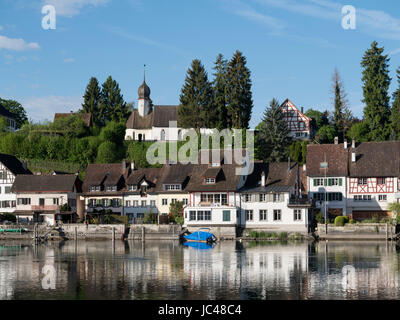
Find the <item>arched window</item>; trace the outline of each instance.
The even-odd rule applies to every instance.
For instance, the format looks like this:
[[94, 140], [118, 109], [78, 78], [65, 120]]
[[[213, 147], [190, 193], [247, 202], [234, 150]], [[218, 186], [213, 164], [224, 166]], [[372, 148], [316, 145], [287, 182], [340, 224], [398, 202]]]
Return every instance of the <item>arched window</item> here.
[[139, 142], [143, 141], [142, 140], [142, 134], [139, 134], [138, 137]]
[[165, 140], [165, 130], [163, 129], [162, 128], [160, 136], [160, 140], [163, 141]]

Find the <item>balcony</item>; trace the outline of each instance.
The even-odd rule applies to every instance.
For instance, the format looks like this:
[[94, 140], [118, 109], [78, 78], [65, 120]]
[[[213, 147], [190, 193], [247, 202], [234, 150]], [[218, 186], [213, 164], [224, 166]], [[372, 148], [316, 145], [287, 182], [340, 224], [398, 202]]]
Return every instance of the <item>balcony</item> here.
[[219, 203], [215, 203], [206, 201], [199, 201], [196, 206], [201, 207], [233, 207], [235, 206], [227, 203], [223, 204]]
[[32, 205], [31, 208], [32, 211], [58, 211], [60, 210], [60, 206], [58, 205]]
[[288, 202], [288, 207], [291, 208], [310, 208], [314, 206], [315, 204], [313, 199], [303, 198], [290, 198]]

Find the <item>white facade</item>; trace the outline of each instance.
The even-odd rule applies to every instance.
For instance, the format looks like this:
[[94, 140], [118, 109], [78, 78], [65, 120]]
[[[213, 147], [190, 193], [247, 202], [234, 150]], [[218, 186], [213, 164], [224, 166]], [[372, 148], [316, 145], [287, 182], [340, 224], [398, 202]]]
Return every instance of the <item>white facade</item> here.
[[157, 194], [151, 194], [147, 193], [149, 194], [143, 195], [139, 194], [125, 195], [123, 199], [124, 199], [124, 206], [123, 215], [128, 216], [130, 223], [135, 223], [136, 219], [143, 219], [147, 213], [155, 214], [159, 213], [157, 206], [158, 197]]
[[15, 178], [14, 174], [8, 169], [0, 162], [0, 213], [11, 213], [15, 211], [16, 207], [16, 195], [11, 192], [11, 188], [14, 182]]

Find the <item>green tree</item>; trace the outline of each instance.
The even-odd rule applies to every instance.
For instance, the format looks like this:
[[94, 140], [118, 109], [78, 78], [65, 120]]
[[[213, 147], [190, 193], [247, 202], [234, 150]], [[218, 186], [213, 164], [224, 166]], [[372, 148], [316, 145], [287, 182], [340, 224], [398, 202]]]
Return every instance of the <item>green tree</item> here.
[[117, 145], [121, 145], [123, 143], [125, 135], [125, 130], [126, 128], [124, 123], [119, 122], [111, 121], [103, 128], [102, 129], [100, 133], [100, 137], [102, 141], [109, 141], [113, 142]]
[[383, 141], [389, 136], [389, 129], [390, 107], [389, 105], [390, 99], [388, 91], [390, 84], [389, 70], [388, 70], [390, 58], [386, 55], [383, 55], [384, 47], [379, 48], [378, 44], [375, 40], [371, 45], [371, 48], [366, 51], [362, 59], [361, 65], [363, 69], [362, 74], [364, 100], [361, 100], [365, 103], [364, 114], [364, 118], [369, 129], [369, 139], [373, 141]]
[[279, 103], [275, 98], [270, 103], [270, 107], [267, 107], [264, 113], [263, 120], [259, 126], [258, 125], [259, 131], [257, 138], [257, 158], [260, 159], [274, 162], [275, 161], [282, 161], [286, 159], [288, 151], [288, 146], [291, 141], [288, 136], [289, 130], [286, 120]]
[[330, 125], [325, 125], [320, 128], [317, 133], [317, 141], [320, 143], [332, 143], [335, 137], [336, 132], [334, 127]]
[[179, 118], [179, 126], [187, 128], [195, 128], [198, 132], [200, 128], [208, 127], [212, 128], [215, 122], [215, 117], [216, 113], [215, 108], [212, 107], [212, 86], [208, 79], [207, 73], [200, 60], [196, 59], [192, 61], [191, 67], [188, 70], [186, 75], [185, 82], [182, 88], [180, 96], [180, 105], [178, 110]]
[[113, 163], [120, 159], [118, 159], [118, 154], [117, 145], [113, 142], [109, 141], [105, 141], [100, 144], [100, 145], [98, 149], [96, 162], [99, 163]]
[[173, 222], [178, 224], [183, 225], [184, 221], [183, 214], [183, 202], [181, 201], [176, 201], [175, 203], [171, 203], [170, 206], [169, 213], [168, 217], [170, 222]]
[[329, 112], [327, 111], [322, 112], [317, 110], [311, 109], [310, 109], [304, 114], [307, 116], [312, 119], [312, 125], [315, 131], [317, 131], [323, 126], [329, 124], [329, 118], [328, 120]]
[[221, 53], [217, 57], [214, 68], [215, 74], [214, 72], [213, 89], [213, 106], [217, 111], [216, 122], [216, 126], [219, 130], [223, 129], [228, 128], [227, 102], [226, 89], [227, 65], [227, 61]]
[[87, 85], [85, 93], [83, 97], [84, 99], [84, 103], [82, 104], [82, 108], [81, 112], [86, 113], [91, 113], [93, 121], [96, 125], [100, 125], [101, 123], [101, 116], [99, 113], [99, 105], [101, 98], [101, 91], [97, 78], [93, 77], [92, 77]]
[[367, 123], [364, 121], [355, 123], [352, 125], [347, 133], [347, 135], [350, 139], [354, 139], [359, 142], [364, 142], [368, 141], [368, 137], [369, 129]]
[[392, 130], [396, 137], [396, 139], [400, 139], [400, 69], [399, 67], [396, 71], [397, 74], [398, 86], [397, 90], [393, 93], [393, 101], [391, 111], [391, 124]]
[[226, 93], [227, 101], [228, 127], [237, 128], [248, 128], [251, 117], [253, 105], [251, 88], [252, 84], [250, 78], [251, 74], [250, 70], [246, 67], [247, 62], [246, 58], [240, 51], [236, 51], [227, 66], [227, 78]]
[[99, 122], [103, 125], [110, 121], [114, 121], [118, 122], [123, 121], [125, 122], [128, 116], [128, 109], [121, 93], [118, 83], [109, 76], [106, 81], [102, 85], [101, 98], [99, 106], [100, 114], [100, 118]]
[[28, 120], [26, 112], [22, 105], [18, 102], [14, 100], [8, 100], [0, 99], [0, 105], [1, 105], [7, 109], [7, 110], [15, 115], [16, 125], [16, 129], [20, 129]]
[[333, 118], [335, 130], [338, 137], [340, 141], [343, 141], [346, 135], [346, 132], [349, 128], [349, 122], [351, 121], [352, 115], [348, 105], [348, 101], [347, 96], [344, 89], [343, 83], [340, 77], [337, 69], [335, 69], [332, 79], [332, 89], [334, 97], [334, 111]]

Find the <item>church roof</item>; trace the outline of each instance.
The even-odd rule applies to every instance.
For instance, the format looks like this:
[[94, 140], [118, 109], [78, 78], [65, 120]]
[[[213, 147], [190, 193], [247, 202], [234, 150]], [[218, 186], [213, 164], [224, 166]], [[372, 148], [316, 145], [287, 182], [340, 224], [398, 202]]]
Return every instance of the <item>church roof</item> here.
[[126, 124], [127, 129], [150, 129], [153, 127], [169, 127], [169, 121], [177, 121], [178, 117], [178, 106], [154, 106], [154, 110], [148, 115], [144, 117], [140, 116], [137, 110], [134, 110], [131, 114]]
[[139, 99], [148, 99], [150, 96], [151, 91], [149, 87], [147, 85], [145, 81], [145, 79], [142, 84], [138, 89], [138, 93]]

